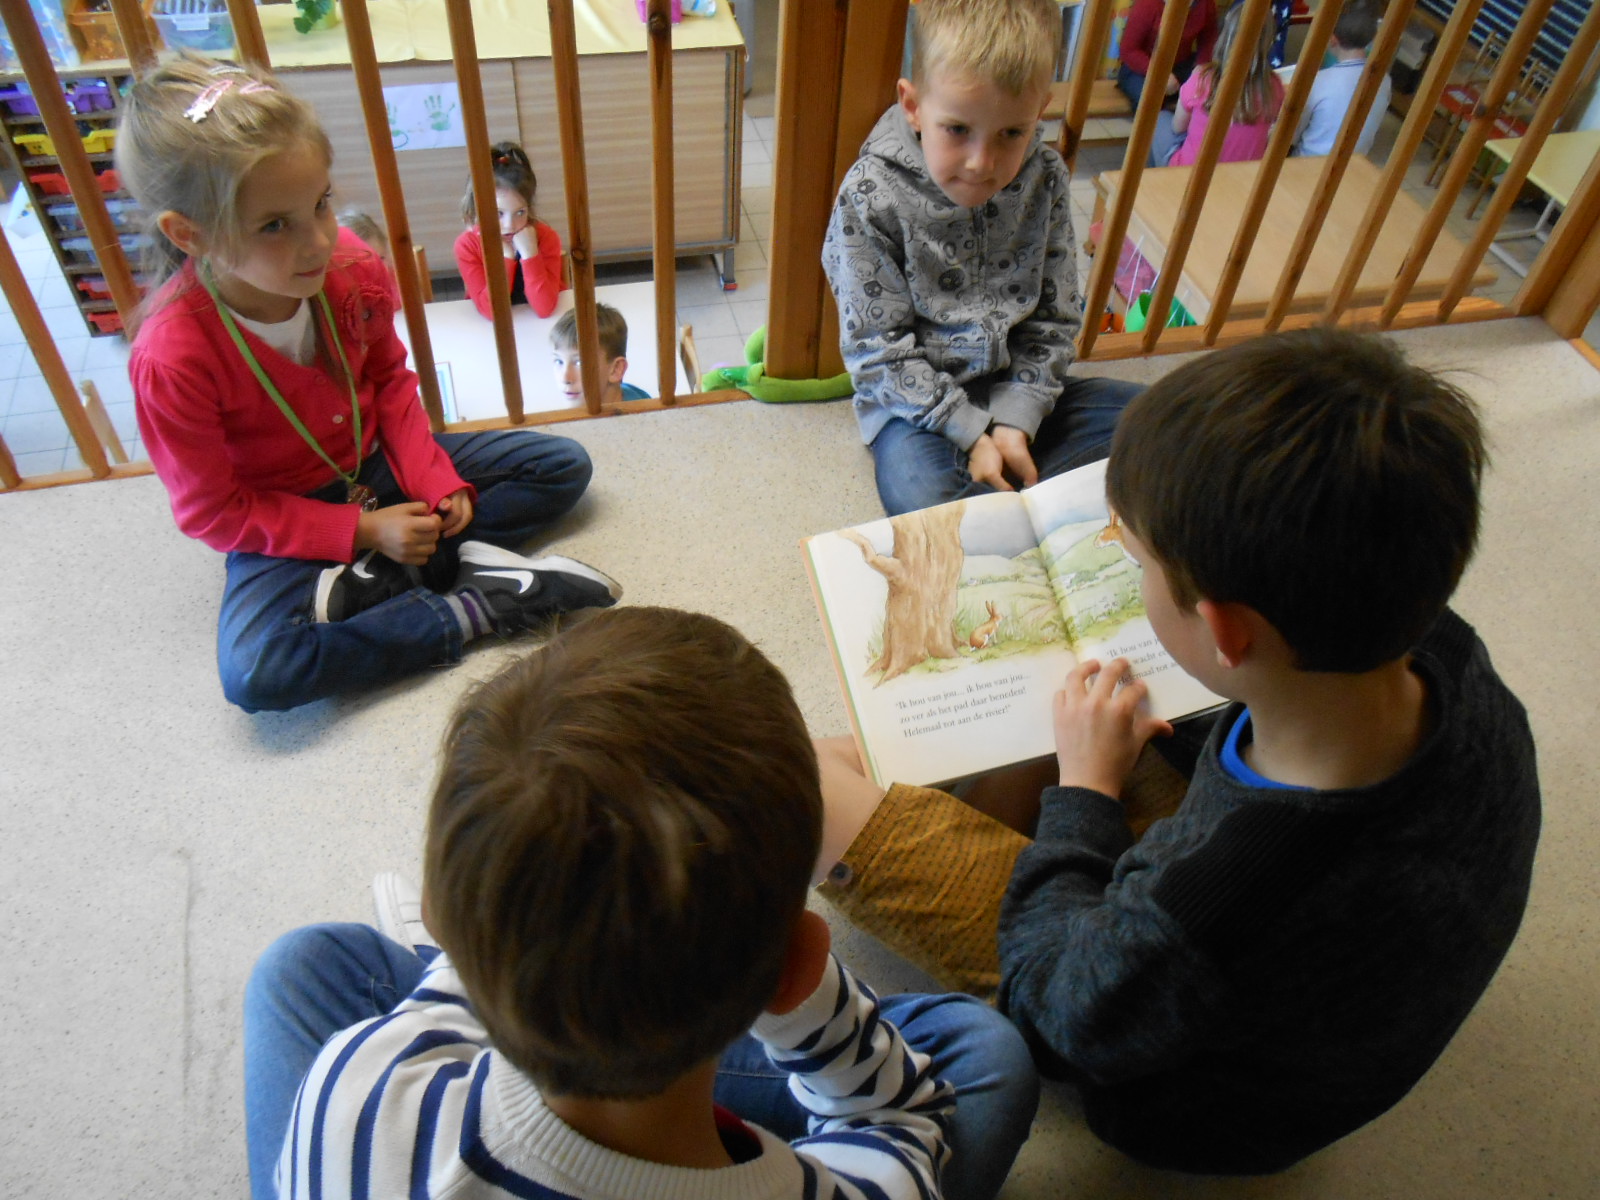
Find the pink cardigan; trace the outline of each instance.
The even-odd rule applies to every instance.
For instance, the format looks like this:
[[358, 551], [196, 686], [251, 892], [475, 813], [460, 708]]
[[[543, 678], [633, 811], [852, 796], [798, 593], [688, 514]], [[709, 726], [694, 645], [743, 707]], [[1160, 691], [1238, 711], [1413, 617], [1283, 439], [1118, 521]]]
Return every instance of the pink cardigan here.
[[[190, 262], [160, 290], [133, 343], [129, 365], [141, 438], [166, 489], [179, 530], [221, 551], [240, 550], [291, 558], [351, 561], [358, 511], [355, 505], [312, 500], [305, 496], [337, 478], [287, 421], [241, 357]], [[418, 398], [418, 378], [406, 365], [406, 350], [395, 332], [393, 287], [385, 265], [355, 236], [342, 229], [324, 286], [356, 385], [362, 416], [364, 458], [381, 446], [404, 494], [432, 507], [465, 485], [433, 436]], [[338, 363], [301, 367], [245, 331], [241, 331], [260, 364], [324, 450], [348, 472], [355, 462], [348, 387]]]
[[[1269, 111], [1255, 124], [1231, 122], [1224, 138], [1218, 162], [1254, 161], [1262, 157], [1268, 143], [1273, 123], [1281, 107], [1284, 96], [1284, 86], [1275, 74], [1269, 77], [1270, 92]], [[1172, 166], [1191, 165], [1196, 161], [1211, 118], [1203, 106], [1211, 90], [1206, 72], [1197, 70], [1179, 91], [1179, 104], [1192, 114], [1185, 133], [1185, 139], [1166, 165]]]
[[[527, 302], [540, 317], [548, 317], [554, 311], [562, 284], [562, 248], [559, 234], [549, 225], [534, 221], [538, 250], [536, 257], [524, 259], [509, 259], [500, 254], [507, 277], [508, 287], [514, 285], [514, 272], [520, 263]], [[454, 249], [458, 267], [468, 294], [482, 315], [488, 318], [493, 315], [482, 254], [482, 243], [479, 229], [474, 225], [465, 230], [455, 242]]]

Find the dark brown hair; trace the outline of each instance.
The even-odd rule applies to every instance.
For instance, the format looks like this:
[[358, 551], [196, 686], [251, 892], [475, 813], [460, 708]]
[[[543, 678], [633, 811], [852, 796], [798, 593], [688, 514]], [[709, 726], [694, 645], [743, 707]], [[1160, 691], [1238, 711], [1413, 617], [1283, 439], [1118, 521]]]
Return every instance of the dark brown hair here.
[[[537, 186], [536, 177], [526, 152], [515, 142], [501, 142], [494, 145], [490, 150], [494, 180], [497, 186], [509, 188], [519, 193], [528, 205], [530, 224], [534, 218], [534, 199]], [[460, 207], [463, 221], [470, 226], [478, 223], [475, 193], [470, 173]]]
[[1348, 0], [1335, 21], [1332, 36], [1337, 43], [1346, 49], [1364, 49], [1370, 45], [1376, 36], [1382, 11], [1378, 5], [1367, 0]]
[[1316, 329], [1268, 336], [1203, 356], [1180, 367], [1130, 402], [1117, 428], [1107, 472], [1108, 499], [1122, 519], [1163, 565], [1176, 602], [1188, 609], [1200, 598], [1249, 605], [1269, 621], [1292, 647], [1305, 670], [1359, 672], [1395, 660], [1415, 645], [1446, 604], [1475, 548], [1479, 522], [1479, 487], [1487, 456], [1475, 407], [1461, 390], [1408, 361], [1392, 340], [1375, 335]]
[[[626, 321], [619, 310], [604, 303], [597, 303], [595, 307], [599, 342], [607, 363], [626, 356], [628, 332]], [[550, 333], [551, 346], [558, 350], [571, 350], [578, 346], [577, 316], [575, 307], [559, 318]]]
[[598, 613], [515, 663], [465, 696], [449, 727], [430, 815], [425, 868], [429, 921], [498, 1050], [551, 1094], [632, 1098], [656, 1094], [744, 1032], [775, 993], [791, 928], [802, 909], [820, 844], [821, 802], [816, 756], [783, 675], [737, 631], [710, 616], [634, 606]]

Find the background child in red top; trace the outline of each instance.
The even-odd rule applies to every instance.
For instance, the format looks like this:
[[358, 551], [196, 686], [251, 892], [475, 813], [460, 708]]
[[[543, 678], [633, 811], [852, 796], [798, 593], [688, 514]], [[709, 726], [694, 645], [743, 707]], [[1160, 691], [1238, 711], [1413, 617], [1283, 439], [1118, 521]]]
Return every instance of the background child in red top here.
[[432, 435], [393, 323], [394, 294], [385, 265], [362, 241], [335, 225], [328, 140], [310, 107], [258, 72], [183, 54], [140, 78], [128, 99], [118, 138], [117, 167], [149, 219], [160, 258], [152, 276], [169, 276], [145, 303], [130, 359], [140, 432], [182, 531], [229, 555], [218, 630], [219, 665], [226, 697], [249, 711], [286, 708], [459, 659], [464, 642], [487, 632], [509, 632], [566, 609], [614, 603], [617, 586], [597, 571], [564, 558], [528, 559], [509, 551], [577, 502], [591, 474], [588, 456], [568, 439], [521, 431]]
[[[1144, 89], [1165, 6], [1165, 0], [1134, 0], [1121, 35], [1117, 84], [1137, 108]], [[1187, 5], [1188, 9], [1173, 70], [1166, 80], [1158, 81], [1165, 96], [1164, 104], [1170, 107], [1179, 89], [1198, 65], [1209, 61], [1219, 32], [1216, 0], [1172, 0]]]
[[[562, 248], [558, 232], [534, 217], [536, 179], [526, 152], [516, 143], [502, 142], [492, 148], [502, 257], [513, 304], [525, 302], [542, 318], [553, 313], [562, 284]], [[482, 240], [478, 224], [475, 194], [469, 179], [460, 209], [467, 227], [454, 244], [455, 256], [468, 295], [486, 318], [492, 316]]]

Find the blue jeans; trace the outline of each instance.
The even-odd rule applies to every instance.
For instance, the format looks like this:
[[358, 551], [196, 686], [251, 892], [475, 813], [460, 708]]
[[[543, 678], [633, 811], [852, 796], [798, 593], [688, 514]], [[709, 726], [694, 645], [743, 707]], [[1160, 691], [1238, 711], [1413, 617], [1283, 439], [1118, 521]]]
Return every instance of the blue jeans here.
[[1136, 111], [1138, 107], [1146, 79], [1144, 74], [1136, 72], [1126, 65], [1119, 62], [1116, 81], [1117, 86], [1128, 98]]
[[[244, 1004], [245, 1114], [252, 1192], [256, 1200], [275, 1197], [273, 1180], [298, 1088], [325, 1041], [358, 1022], [387, 1013], [417, 986], [434, 951], [412, 954], [366, 925], [324, 924], [298, 929], [278, 939], [262, 954], [247, 985]], [[910, 1045], [933, 1058], [936, 1072], [956, 1089], [958, 1101], [948, 1126], [952, 1152], [943, 1194], [951, 1200], [987, 1200], [997, 1193], [1030, 1127], [1038, 1101], [1038, 1079], [1027, 1048], [1012, 1024], [989, 1007], [965, 995], [900, 995], [880, 999], [882, 1013], [900, 1028]], [[747, 1035], [725, 1053], [716, 1089], [716, 1101], [745, 1119], [789, 1140], [805, 1135], [805, 1112], [788, 1092], [788, 1074], [773, 1067], [760, 1044]]]
[[[522, 429], [468, 434], [435, 434], [463, 480], [479, 489], [473, 519], [461, 536], [443, 541], [422, 572], [423, 585], [338, 623], [314, 623], [312, 609], [317, 579], [332, 562], [281, 558], [240, 551], [229, 552], [218, 626], [218, 661], [224, 695], [249, 712], [293, 708], [338, 692], [373, 687], [461, 657], [464, 642], [457, 620], [439, 594], [452, 586], [459, 566], [457, 544], [462, 540], [479, 540], [515, 549], [575, 505], [593, 473], [587, 453], [572, 440]], [[382, 453], [377, 451], [363, 465], [358, 478], [376, 493], [381, 507], [406, 501]], [[312, 494], [313, 498], [339, 503], [345, 498], [342, 480]]]
[[[897, 418], [885, 425], [871, 444], [878, 490], [885, 512], [894, 515], [996, 490], [987, 483], [974, 483], [968, 471], [969, 454], [942, 435]], [[1044, 418], [1030, 448], [1041, 480], [1106, 457], [1118, 418], [1130, 399], [1143, 390], [1141, 385], [1106, 378], [1082, 377], [1068, 379], [1051, 413]]]
[[1186, 141], [1187, 131], [1180, 135], [1173, 130], [1174, 113], [1164, 109], [1158, 114], [1156, 127], [1154, 131], [1148, 158], [1148, 165], [1154, 167], [1165, 167], [1173, 155]]
[[[1136, 112], [1138, 107], [1146, 81], [1146, 76], [1134, 71], [1129, 67], [1119, 63], [1116, 81], [1118, 88], [1128, 97]], [[1172, 74], [1182, 83], [1186, 82], [1196, 66], [1196, 59], [1189, 59], [1175, 64]], [[1163, 97], [1163, 106], [1175, 105], [1176, 95]], [[1165, 80], [1162, 85], [1164, 91]]]

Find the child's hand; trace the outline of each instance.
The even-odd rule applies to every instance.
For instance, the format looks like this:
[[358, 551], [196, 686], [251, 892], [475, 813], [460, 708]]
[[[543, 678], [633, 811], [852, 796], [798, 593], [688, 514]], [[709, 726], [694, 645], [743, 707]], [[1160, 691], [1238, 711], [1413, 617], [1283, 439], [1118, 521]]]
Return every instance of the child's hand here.
[[968, 472], [973, 481], [987, 483], [998, 490], [1010, 491], [1015, 490], [1004, 476], [1005, 461], [991, 436], [986, 433], [978, 438], [969, 452]]
[[1004, 462], [1005, 471], [1020, 481], [1023, 486], [1032, 486], [1038, 482], [1037, 467], [1032, 458], [1027, 436], [1021, 429], [997, 423], [992, 429], [990, 435]]
[[1165, 95], [1174, 95], [1180, 90], [1181, 84], [1178, 78], [1173, 74], [1169, 74], [1165, 87]]
[[1054, 732], [1062, 786], [1085, 787], [1117, 798], [1143, 747], [1153, 734], [1171, 735], [1171, 724], [1151, 717], [1143, 704], [1147, 691], [1143, 681], [1132, 680], [1119, 684], [1128, 675], [1129, 663], [1119, 657], [1102, 666], [1097, 660], [1084, 660], [1068, 674], [1063, 690], [1056, 694], [1054, 704]]
[[470, 492], [464, 487], [442, 499], [436, 509], [443, 520], [439, 535], [444, 538], [454, 537], [463, 531], [472, 520], [474, 513]]
[[515, 233], [510, 240], [518, 256], [524, 259], [536, 258], [538, 250], [536, 228], [531, 220]]
[[1037, 469], [1032, 459], [1026, 435], [1016, 428], [997, 424], [991, 432], [980, 436], [969, 453], [968, 471], [973, 480], [987, 483], [998, 490], [1009, 491], [1015, 490], [1007, 476], [1008, 472], [1026, 486], [1036, 483], [1038, 478]]
[[439, 516], [429, 510], [425, 503], [414, 501], [360, 513], [355, 542], [356, 549], [376, 549], [395, 562], [407, 565], [422, 565], [430, 558], [436, 549], [443, 522]]

